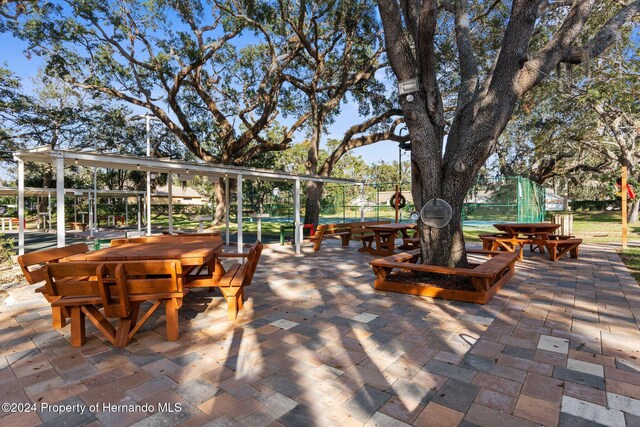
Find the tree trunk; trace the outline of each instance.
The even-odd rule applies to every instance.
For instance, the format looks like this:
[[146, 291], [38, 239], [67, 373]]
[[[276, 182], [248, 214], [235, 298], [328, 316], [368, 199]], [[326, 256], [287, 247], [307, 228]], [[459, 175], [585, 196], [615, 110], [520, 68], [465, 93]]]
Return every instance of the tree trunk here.
[[[51, 183], [53, 179], [53, 170], [51, 166], [47, 164], [43, 179], [43, 183], [42, 188], [50, 188]], [[48, 212], [48, 197], [42, 197], [39, 202], [38, 213], [43, 212]]]
[[320, 204], [323, 192], [324, 184], [323, 182], [308, 181], [305, 190], [306, 197], [304, 223], [307, 224], [313, 224], [317, 226], [319, 222], [320, 212], [321, 211]]
[[638, 221], [639, 208], [640, 206], [640, 202], [637, 197], [636, 200], [635, 198], [631, 203], [631, 207], [628, 211], [628, 223], [637, 223]]
[[216, 207], [213, 220], [213, 225], [217, 225], [225, 221], [226, 217], [226, 206], [224, 178], [219, 178], [218, 182], [213, 184], [213, 195], [215, 199]]

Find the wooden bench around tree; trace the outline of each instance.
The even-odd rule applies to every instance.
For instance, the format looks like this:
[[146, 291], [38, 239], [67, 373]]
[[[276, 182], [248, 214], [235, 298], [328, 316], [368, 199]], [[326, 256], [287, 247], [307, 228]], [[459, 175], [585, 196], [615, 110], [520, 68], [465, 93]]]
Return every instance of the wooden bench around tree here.
[[[480, 264], [470, 263], [470, 268], [453, 268], [419, 264], [420, 248], [409, 251], [370, 261], [373, 270], [376, 275], [373, 287], [377, 290], [388, 291], [461, 301], [485, 304], [492, 298], [513, 275], [515, 271], [514, 266], [518, 255], [514, 252], [501, 252], [482, 250], [467, 250], [467, 254], [485, 255], [491, 257], [486, 261]], [[416, 273], [429, 273], [444, 277], [449, 276], [464, 276], [470, 279], [472, 289], [464, 289], [454, 286], [447, 287], [446, 283], [436, 287], [436, 281], [427, 284], [422, 277], [411, 278]]]
[[581, 239], [571, 238], [570, 236], [552, 235], [548, 235], [549, 239], [545, 240], [545, 245], [549, 254], [551, 262], [557, 260], [567, 253], [569, 253], [571, 258], [577, 259], [579, 252], [579, 245], [584, 241]]
[[[258, 264], [263, 247], [262, 242], [258, 241], [252, 245], [247, 253], [222, 253], [216, 254], [215, 265], [214, 271], [203, 274], [199, 271], [195, 274], [186, 276], [186, 286], [189, 288], [204, 287], [209, 288], [218, 287], [221, 291], [227, 302], [228, 306], [228, 320], [233, 320], [237, 318], [238, 311], [243, 309], [245, 287], [248, 287], [251, 283]], [[246, 258], [244, 263], [234, 263], [226, 268], [222, 265], [221, 260], [225, 258]]]
[[[115, 263], [81, 262], [48, 264], [44, 269], [46, 277], [46, 290], [52, 301], [52, 307], [69, 309], [71, 317], [71, 345], [75, 347], [82, 346], [85, 342], [85, 318], [89, 319], [100, 332], [116, 347], [125, 347], [161, 304], [165, 304], [167, 339], [173, 341], [178, 340], [178, 310], [186, 293], [182, 285], [183, 281], [180, 261], [168, 260], [156, 260]], [[152, 302], [151, 306], [139, 317], [142, 305], [146, 302]], [[116, 328], [109, 322], [108, 318], [117, 318], [118, 322]]]
[[[85, 253], [89, 251], [89, 246], [85, 243], [78, 243], [60, 248], [50, 249], [28, 253], [21, 255], [17, 259], [25, 278], [30, 285], [44, 284], [34, 290], [37, 292], [42, 293], [49, 302], [51, 302], [44, 285], [45, 277], [45, 273], [43, 267], [50, 263], [56, 263], [60, 260], [69, 256]], [[67, 311], [61, 308], [56, 307], [52, 309], [52, 326], [56, 329], [66, 326], [66, 318], [69, 317]]]

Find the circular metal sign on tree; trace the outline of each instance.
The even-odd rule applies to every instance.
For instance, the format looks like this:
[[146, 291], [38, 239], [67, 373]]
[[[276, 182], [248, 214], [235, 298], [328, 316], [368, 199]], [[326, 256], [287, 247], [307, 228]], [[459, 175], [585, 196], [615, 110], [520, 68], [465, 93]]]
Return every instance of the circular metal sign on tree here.
[[420, 211], [420, 217], [423, 223], [428, 226], [434, 228], [442, 228], [449, 224], [452, 217], [452, 208], [444, 199], [434, 198], [427, 202]]

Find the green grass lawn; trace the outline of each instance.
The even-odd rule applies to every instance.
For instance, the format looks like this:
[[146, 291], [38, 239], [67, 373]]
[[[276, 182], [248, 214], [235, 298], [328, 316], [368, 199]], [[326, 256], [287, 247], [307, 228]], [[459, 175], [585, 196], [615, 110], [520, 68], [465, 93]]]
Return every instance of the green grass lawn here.
[[[578, 238], [582, 238], [587, 243], [621, 243], [622, 236], [620, 211], [575, 211], [577, 212], [570, 212], [574, 215], [573, 232]], [[640, 240], [640, 223], [628, 224], [628, 240]], [[548, 213], [548, 221], [551, 217]]]
[[636, 282], [640, 283], [640, 249], [636, 248], [619, 251], [619, 254], [625, 264], [630, 271]]
[[[578, 238], [582, 238], [586, 243], [621, 243], [621, 234], [620, 211], [578, 211], [571, 213], [574, 215], [573, 232]], [[173, 220], [175, 229], [192, 230], [197, 230], [199, 225], [198, 221], [191, 221], [192, 214], [173, 214]], [[488, 223], [486, 227], [479, 228], [475, 227], [466, 227], [464, 231], [466, 240], [470, 242], [479, 242], [479, 234], [495, 232], [492, 226]], [[284, 224], [291, 224], [292, 220], [283, 222], [269, 221], [262, 221], [262, 230], [263, 234], [278, 235], [280, 231], [280, 226]], [[640, 240], [640, 223], [628, 225], [628, 240]], [[257, 223], [248, 217], [244, 217], [243, 222], [243, 231], [255, 234], [257, 230]], [[162, 227], [168, 227], [168, 215], [154, 215], [152, 219], [152, 225]], [[342, 214], [334, 217], [323, 216], [324, 222], [343, 222]], [[225, 227], [224, 223], [211, 228], [209, 221], [209, 229], [224, 231]], [[230, 225], [231, 232], [237, 232], [237, 226], [233, 221]], [[35, 229], [35, 223], [30, 222], [27, 227]], [[135, 217], [131, 217], [130, 225], [135, 224]], [[551, 221], [551, 214], [547, 214], [547, 221]], [[356, 216], [347, 218], [347, 220], [354, 220]]]

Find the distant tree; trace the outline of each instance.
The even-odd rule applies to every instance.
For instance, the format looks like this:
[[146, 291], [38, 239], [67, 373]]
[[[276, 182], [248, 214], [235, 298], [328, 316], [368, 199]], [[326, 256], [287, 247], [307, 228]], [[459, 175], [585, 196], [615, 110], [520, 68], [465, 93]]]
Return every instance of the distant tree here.
[[[279, 44], [271, 37], [270, 26], [278, 10], [268, 3], [224, 1], [212, 3], [201, 1], [164, 2], [160, 1], [115, 3], [88, 0], [80, 2], [70, 0], [51, 5], [8, 26], [30, 44], [26, 53], [45, 57], [47, 74], [63, 79], [75, 87], [102, 94], [147, 110], [156, 117], [198, 158], [208, 162], [231, 164], [247, 164], [254, 156], [268, 151], [286, 149], [302, 122], [295, 122], [281, 132], [279, 141], [267, 139], [265, 130], [275, 124], [280, 112], [278, 103], [284, 82], [282, 72], [302, 48], [300, 41], [288, 39]], [[215, 193], [217, 201], [216, 220], [222, 219], [225, 211], [222, 187], [218, 185]]]

